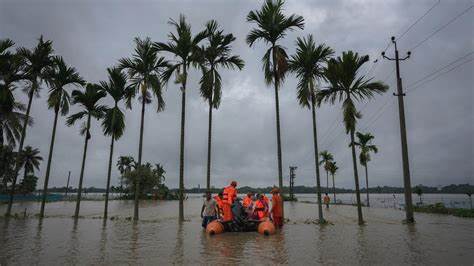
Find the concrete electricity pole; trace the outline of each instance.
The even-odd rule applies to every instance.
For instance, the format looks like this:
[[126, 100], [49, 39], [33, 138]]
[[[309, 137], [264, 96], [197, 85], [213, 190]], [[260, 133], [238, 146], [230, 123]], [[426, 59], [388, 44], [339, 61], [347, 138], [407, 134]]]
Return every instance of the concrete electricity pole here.
[[402, 80], [400, 74], [399, 61], [403, 61], [409, 58], [411, 54], [409, 50], [406, 57], [400, 59], [396, 41], [394, 35], [390, 38], [394, 45], [395, 49], [395, 58], [390, 58], [385, 56], [385, 52], [381, 52], [383, 57], [388, 60], [392, 60], [396, 62], [397, 86], [397, 93], [393, 95], [398, 97], [398, 101], [399, 109], [400, 131], [401, 135], [402, 157], [403, 165], [404, 187], [405, 200], [406, 222], [409, 223], [413, 223], [414, 221], [413, 211], [412, 196], [411, 184], [409, 166], [408, 149], [406, 131], [405, 115], [404, 106], [404, 98], [405, 94], [402, 87]]
[[298, 168], [295, 166], [291, 166], [289, 167], [290, 171], [290, 179], [289, 196], [291, 201], [295, 200], [294, 199], [294, 188], [295, 170]]
[[68, 193], [69, 184], [71, 172], [70, 170], [69, 172], [67, 180], [67, 184], [66, 186], [65, 197], [66, 197]]

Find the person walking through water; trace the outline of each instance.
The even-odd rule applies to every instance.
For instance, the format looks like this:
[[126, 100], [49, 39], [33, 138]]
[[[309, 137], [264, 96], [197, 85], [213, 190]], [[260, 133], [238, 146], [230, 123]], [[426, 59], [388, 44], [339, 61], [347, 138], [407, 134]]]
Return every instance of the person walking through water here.
[[273, 188], [271, 192], [272, 196], [272, 207], [270, 211], [275, 227], [279, 228], [283, 226], [283, 220], [282, 213], [283, 215], [282, 209], [283, 201], [279, 193], [280, 192], [278, 188]]
[[328, 193], [325, 193], [325, 195], [323, 199], [323, 201], [326, 206], [326, 208], [329, 208], [330, 198], [328, 195]]
[[204, 228], [206, 228], [208, 223], [212, 222], [213, 220], [217, 219], [218, 210], [217, 203], [211, 196], [211, 192], [207, 192], [205, 196], [207, 197], [204, 200], [203, 205], [201, 210], [202, 226]]

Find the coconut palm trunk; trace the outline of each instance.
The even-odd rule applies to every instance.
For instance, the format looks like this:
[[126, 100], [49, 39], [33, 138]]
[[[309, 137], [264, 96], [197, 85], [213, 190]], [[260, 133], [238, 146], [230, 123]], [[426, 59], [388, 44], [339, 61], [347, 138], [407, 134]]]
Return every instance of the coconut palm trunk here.
[[318, 156], [319, 152], [318, 149], [317, 134], [317, 130], [316, 115], [315, 106], [314, 95], [312, 95], [311, 100], [312, 117], [313, 127], [314, 149], [314, 154], [316, 177], [316, 181], [317, 185], [316, 190], [317, 190], [318, 210], [319, 222], [322, 223], [324, 222], [322, 207], [321, 191], [320, 178], [320, 173], [319, 169]]
[[17, 179], [18, 174], [21, 167], [21, 155], [23, 148], [24, 142], [26, 135], [26, 131], [28, 124], [31, 109], [33, 97], [33, 91], [35, 91], [36, 86], [35, 84], [37, 83], [34, 83], [31, 92], [29, 93], [29, 97], [28, 102], [24, 123], [22, 129], [17, 156], [15, 168], [15, 171], [13, 177], [10, 194], [7, 210], [5, 216], [10, 216], [11, 212], [13, 201]]
[[333, 194], [334, 204], [336, 204], [336, 196], [335, 183], [334, 174], [332, 174], [333, 188]]
[[279, 84], [277, 69], [276, 64], [277, 66], [277, 60], [275, 52], [275, 43], [273, 43], [272, 46], [273, 71], [274, 77], [275, 102], [276, 118], [277, 140], [278, 173], [279, 183], [279, 189], [283, 192], [282, 166], [282, 160], [281, 143], [280, 122], [279, 107], [279, 103], [278, 82]]
[[108, 167], [107, 182], [106, 189], [105, 200], [104, 215], [103, 219], [106, 220], [108, 216], [108, 207], [109, 193], [110, 187], [111, 173], [113, 156], [114, 144], [114, 135], [112, 135], [111, 140], [110, 148], [109, 161]]
[[206, 189], [207, 187], [207, 192], [210, 192], [210, 177], [211, 159], [211, 155], [212, 135], [212, 97], [209, 102], [209, 113], [208, 118], [209, 116], [208, 127], [208, 145], [207, 164], [207, 178], [206, 183], [207, 181]]
[[350, 132], [351, 144], [351, 148], [353, 163], [354, 178], [355, 182], [356, 198], [357, 202], [358, 222], [360, 226], [364, 223], [361, 205], [360, 191], [359, 184], [359, 179], [357, 165], [357, 159], [356, 155], [354, 142], [355, 142], [354, 138], [355, 130], [351, 130]]
[[329, 175], [328, 170], [326, 170], [327, 184], [326, 189], [326, 193], [329, 193]]
[[80, 207], [82, 190], [83, 181], [87, 152], [88, 144], [90, 137], [90, 131], [89, 133], [90, 127], [91, 115], [89, 114], [87, 119], [87, 123], [86, 127], [87, 127], [85, 135], [85, 141], [84, 145], [82, 162], [80, 176], [77, 195], [76, 205], [74, 218], [77, 219], [79, 216]]
[[[146, 98], [144, 94], [143, 97], [142, 102], [141, 119], [140, 132], [139, 145], [138, 166], [139, 167], [141, 167], [142, 159], [143, 138], [144, 126], [144, 122]], [[134, 219], [136, 222], [139, 218], [139, 194], [140, 190], [139, 185], [139, 180], [134, 181], [135, 185], [135, 189], [134, 210]]]
[[41, 206], [39, 217], [42, 218], [44, 217], [44, 212], [47, 195], [50, 172], [51, 168], [52, 156], [54, 148], [55, 139], [57, 124], [59, 112], [59, 106], [56, 111], [55, 109], [55, 114], [53, 127], [51, 139], [49, 152], [47, 166], [45, 176], [43, 191]]
[[179, 221], [182, 222], [184, 221], [184, 152], [185, 130], [185, 117], [186, 95], [186, 85], [187, 77], [186, 60], [183, 65], [183, 74], [182, 89], [181, 87], [182, 93], [181, 125], [180, 144], [180, 153], [179, 186]]
[[365, 164], [365, 168], [366, 182], [366, 186], [367, 202], [367, 207], [370, 207], [369, 196], [369, 192], [368, 177], [368, 168], [367, 164]]

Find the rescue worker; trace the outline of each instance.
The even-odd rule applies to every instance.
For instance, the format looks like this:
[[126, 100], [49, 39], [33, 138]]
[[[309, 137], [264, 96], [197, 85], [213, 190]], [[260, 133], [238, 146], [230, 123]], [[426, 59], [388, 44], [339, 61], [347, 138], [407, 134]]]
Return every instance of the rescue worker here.
[[219, 192], [218, 195], [214, 196], [214, 200], [216, 201], [217, 205], [218, 212], [217, 215], [219, 217], [223, 216], [223, 193], [221, 192]]
[[265, 201], [262, 194], [258, 194], [257, 199], [254, 206], [254, 212], [256, 215], [256, 217], [255, 218], [259, 220], [264, 220], [268, 215], [268, 206]]
[[236, 190], [237, 183], [236, 181], [232, 181], [230, 185], [224, 188], [223, 193], [223, 222], [232, 221], [233, 217], [232, 210], [232, 205], [237, 196], [237, 188]]
[[283, 226], [283, 212], [282, 208], [283, 204], [283, 201], [279, 193], [280, 192], [278, 188], [273, 188], [271, 192], [272, 194], [272, 207], [270, 211], [273, 221], [274, 225], [278, 228]]
[[246, 196], [244, 198], [242, 202], [243, 207], [247, 209], [247, 208], [251, 207], [251, 206], [253, 202], [252, 197], [253, 197], [253, 193], [249, 192], [248, 192]]
[[328, 193], [325, 193], [325, 195], [323, 199], [323, 201], [326, 206], [326, 208], [329, 208], [330, 198], [328, 195]]

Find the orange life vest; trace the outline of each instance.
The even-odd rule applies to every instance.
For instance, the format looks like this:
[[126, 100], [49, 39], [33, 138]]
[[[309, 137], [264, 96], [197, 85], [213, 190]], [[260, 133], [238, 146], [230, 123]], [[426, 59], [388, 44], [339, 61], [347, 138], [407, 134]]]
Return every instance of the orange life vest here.
[[264, 200], [263, 199], [261, 200], [257, 200], [255, 203], [255, 211], [259, 220], [260, 220], [268, 216], [268, 206]]
[[227, 202], [230, 204], [232, 204], [237, 196], [237, 190], [232, 186], [228, 186], [224, 188], [223, 193], [223, 201]]
[[282, 217], [282, 206], [283, 202], [281, 196], [278, 194], [274, 194], [272, 197], [272, 213], [274, 217]]
[[242, 204], [244, 208], [247, 208], [251, 206], [252, 202], [252, 198], [248, 196], [246, 196], [243, 200]]

